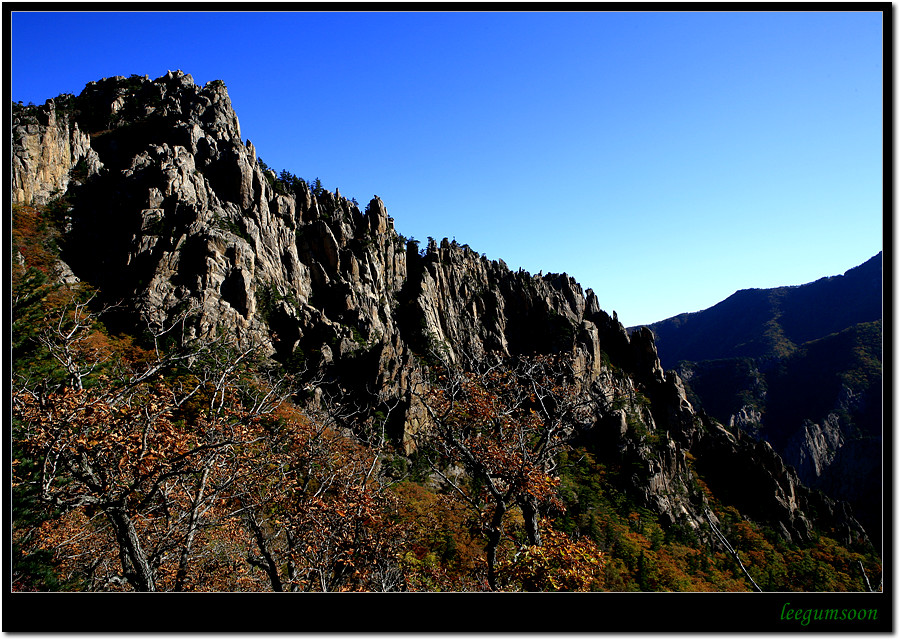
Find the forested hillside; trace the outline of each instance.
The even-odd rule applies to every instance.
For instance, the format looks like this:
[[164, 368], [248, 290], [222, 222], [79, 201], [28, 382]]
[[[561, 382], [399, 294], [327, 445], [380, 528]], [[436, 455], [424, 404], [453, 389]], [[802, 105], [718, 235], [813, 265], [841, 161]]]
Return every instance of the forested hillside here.
[[788, 355], [804, 343], [836, 333], [859, 323], [882, 320], [882, 253], [841, 275], [826, 277], [805, 285], [764, 289], [748, 289], [739, 291], [723, 301], [703, 311], [683, 314], [648, 325], [653, 331], [664, 368], [674, 368], [683, 360], [694, 362], [727, 358], [748, 357], [766, 360]]
[[741, 291], [707, 310], [675, 317], [650, 326], [657, 339], [661, 360], [678, 369], [692, 403], [722, 423], [769, 442], [796, 471], [803, 482], [851, 504], [873, 541], [881, 545], [886, 478], [882, 434], [885, 414], [883, 388], [882, 253], [841, 276], [827, 277], [802, 286]]

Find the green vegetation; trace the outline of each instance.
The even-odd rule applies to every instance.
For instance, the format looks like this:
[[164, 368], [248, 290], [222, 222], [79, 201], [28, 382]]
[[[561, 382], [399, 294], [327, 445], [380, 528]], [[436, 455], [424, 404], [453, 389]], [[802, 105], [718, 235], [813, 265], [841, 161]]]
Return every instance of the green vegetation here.
[[[561, 495], [567, 511], [555, 520], [560, 530], [572, 536], [589, 536], [608, 557], [605, 567], [605, 589], [619, 591], [751, 591], [752, 586], [729, 554], [699, 541], [696, 533], [682, 526], [662, 526], [653, 513], [639, 506], [628, 493], [628, 469], [613, 462], [599, 462], [597, 454], [587, 449], [577, 449], [561, 456]], [[865, 579], [858, 567], [861, 561], [869, 578], [882, 575], [878, 558], [864, 548], [849, 549], [820, 534], [809, 546], [801, 547], [785, 543], [780, 537], [743, 518], [735, 508], [720, 503], [694, 471], [693, 482], [704, 491], [720, 523], [720, 528], [736, 550], [756, 583], [765, 591], [867, 591]], [[701, 531], [710, 538], [708, 525], [704, 524]]]
[[270, 283], [264, 283], [256, 287], [257, 311], [260, 315], [267, 323], [271, 321], [273, 315], [280, 302], [285, 301], [299, 309], [300, 304], [299, 300], [294, 296], [280, 293], [274, 285]]
[[227, 231], [239, 237], [252, 244], [252, 238], [238, 223], [233, 220], [216, 215], [212, 219], [213, 226], [222, 230]]
[[325, 190], [321, 180], [317, 177], [312, 180], [305, 180], [286, 170], [282, 170], [276, 177], [276, 172], [267, 165], [259, 156], [257, 159], [259, 166], [269, 183], [277, 193], [288, 196], [292, 196], [304, 193], [308, 191], [319, 198]]

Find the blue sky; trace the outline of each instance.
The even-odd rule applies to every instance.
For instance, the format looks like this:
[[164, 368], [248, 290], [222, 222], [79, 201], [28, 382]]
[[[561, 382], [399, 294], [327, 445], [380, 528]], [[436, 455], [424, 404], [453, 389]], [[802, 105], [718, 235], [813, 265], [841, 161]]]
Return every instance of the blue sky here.
[[322, 182], [364, 205], [375, 193], [383, 199], [399, 233], [419, 239], [451, 237], [518, 270], [570, 273], [627, 326], [710, 307], [739, 289], [799, 284], [841, 273], [875, 255], [883, 245], [883, 15], [877, 12], [369, 12], [12, 13], [10, 98], [38, 104], [63, 92], [79, 93], [87, 82], [112, 75], [161, 75], [180, 68], [200, 83], [220, 78], [227, 86], [242, 128], [268, 166]]

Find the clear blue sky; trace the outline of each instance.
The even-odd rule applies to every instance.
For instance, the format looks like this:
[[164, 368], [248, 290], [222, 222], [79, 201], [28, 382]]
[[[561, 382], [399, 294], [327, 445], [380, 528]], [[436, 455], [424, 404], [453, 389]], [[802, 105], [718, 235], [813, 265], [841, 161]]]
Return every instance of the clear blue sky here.
[[270, 167], [314, 179], [364, 204], [375, 194], [382, 197], [399, 233], [419, 239], [448, 237], [530, 273], [565, 272], [598, 295], [602, 307], [630, 326], [710, 307], [739, 289], [799, 284], [843, 272], [875, 255], [883, 247], [883, 15], [878, 12], [422, 12], [334, 13], [13, 13], [11, 36], [11, 99], [38, 103], [64, 92], [79, 93], [87, 82], [112, 75], [161, 75], [180, 68], [200, 83], [224, 80], [246, 137]]

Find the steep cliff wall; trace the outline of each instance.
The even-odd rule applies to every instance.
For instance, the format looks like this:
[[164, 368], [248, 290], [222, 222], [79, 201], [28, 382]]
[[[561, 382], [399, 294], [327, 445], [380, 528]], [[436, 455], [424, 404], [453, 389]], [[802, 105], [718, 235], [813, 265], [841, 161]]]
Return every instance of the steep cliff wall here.
[[14, 108], [11, 198], [15, 203], [45, 203], [56, 194], [64, 192], [69, 185], [71, 174], [79, 162], [83, 163], [83, 173], [96, 173], [100, 167], [98, 157], [91, 147], [89, 136], [79, 129], [77, 122], [71, 123], [67, 113], [60, 113], [55, 100], [49, 100], [40, 108], [27, 110]]
[[610, 401], [589, 438], [602, 454], [634, 469], [626, 489], [670, 522], [701, 529], [708, 499], [693, 481], [692, 458], [707, 473], [711, 491], [725, 494], [751, 517], [778, 530], [788, 539], [808, 539], [813, 528], [805, 512], [815, 505], [821, 524], [848, 538], [861, 534], [857, 523], [838, 506], [806, 489], [771, 449], [738, 438], [691, 408], [678, 375], [663, 372], [650, 330], [628, 334], [622, 324], [601, 309], [597, 297], [564, 274], [530, 275], [446, 239], [423, 248], [397, 234], [383, 202], [375, 196], [364, 209], [336, 192], [287, 189], [259, 163], [253, 143], [244, 140], [224, 84], [216, 80], [200, 88], [182, 72], [170, 72], [159, 79], [111, 77], [91, 84], [78, 96], [17, 113], [14, 179], [16, 202], [38, 201], [61, 188], [71, 210], [62, 254], [76, 275], [98, 289], [107, 301], [121, 301], [129, 313], [119, 321], [134, 327], [160, 327], [192, 309], [187, 329], [198, 337], [225, 330], [284, 364], [303, 363], [338, 378], [349, 388], [399, 400], [403, 416], [394, 424], [396, 440], [411, 449], [410, 434], [426, 426], [413, 389], [415, 372], [432, 349], [456, 359], [535, 353], [571, 354], [582, 386], [591, 386]]

